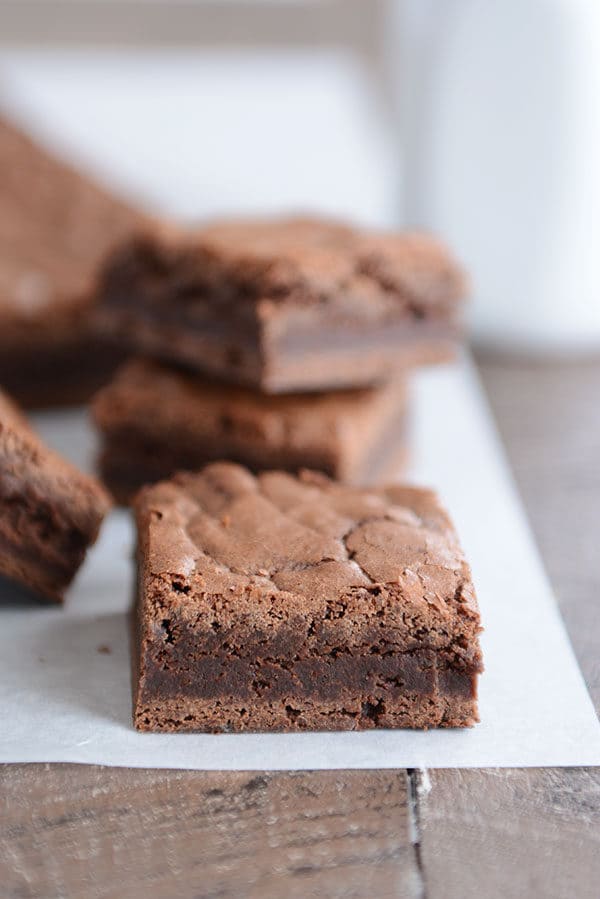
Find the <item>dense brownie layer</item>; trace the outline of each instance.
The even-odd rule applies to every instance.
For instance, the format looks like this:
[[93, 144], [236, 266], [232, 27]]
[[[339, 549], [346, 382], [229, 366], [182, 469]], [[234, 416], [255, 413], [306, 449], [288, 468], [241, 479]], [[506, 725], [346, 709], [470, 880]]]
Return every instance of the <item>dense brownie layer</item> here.
[[29, 405], [43, 405], [78, 400], [90, 395], [105, 380], [107, 373], [123, 358], [98, 333], [91, 312], [93, 282], [101, 259], [116, 244], [142, 225], [144, 218], [110, 194], [53, 157], [6, 121], [0, 118], [0, 384]]
[[369, 385], [406, 366], [449, 358], [460, 331], [460, 307], [465, 288], [464, 277], [443, 246], [430, 237], [414, 234], [376, 234], [317, 220], [285, 220], [214, 225], [192, 234], [170, 232], [143, 235], [125, 244], [107, 262], [99, 283], [99, 314], [104, 328], [137, 349], [227, 380], [273, 393]]
[[200, 475], [177, 475], [173, 480], [143, 490], [135, 502], [139, 541], [138, 595], [136, 608], [135, 723], [142, 730], [232, 730], [468, 726], [477, 720], [476, 677], [482, 668], [479, 644], [480, 619], [468, 567], [450, 522], [432, 492], [406, 487], [362, 489], [345, 486], [308, 471], [297, 477], [277, 471], [254, 476], [241, 466], [220, 463], [207, 466]]
[[110, 505], [107, 495], [95, 480], [84, 475], [44, 445], [9, 399], [0, 392], [0, 573], [34, 590], [47, 599], [59, 601], [83, 561], [87, 547], [95, 541], [102, 520]]
[[179, 470], [198, 470], [210, 461], [225, 460], [240, 462], [255, 471], [276, 468], [292, 472], [304, 467], [320, 470], [341, 480], [362, 481], [387, 474], [394, 464], [399, 468], [405, 451], [404, 432], [407, 400], [405, 382], [397, 380], [381, 387], [321, 394], [271, 396], [233, 386], [223, 385], [153, 362], [137, 359], [120, 370], [114, 380], [98, 394], [93, 403], [93, 417], [104, 439], [99, 465], [104, 480], [118, 500], [127, 502], [142, 485], [166, 478]]

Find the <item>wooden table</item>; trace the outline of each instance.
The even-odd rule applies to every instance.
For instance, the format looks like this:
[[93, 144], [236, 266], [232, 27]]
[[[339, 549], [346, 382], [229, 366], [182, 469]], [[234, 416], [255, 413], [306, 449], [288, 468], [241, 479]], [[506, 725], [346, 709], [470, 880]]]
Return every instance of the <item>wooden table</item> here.
[[[259, 774], [146, 771], [63, 765], [17, 765], [0, 768], [0, 896], [4, 899], [72, 899], [176, 899], [180, 897], [374, 897], [426, 897], [432, 899], [511, 897], [594, 899], [600, 894], [600, 769], [369, 771]], [[600, 571], [598, 567], [600, 527], [600, 362], [540, 364], [485, 360], [479, 364], [536, 535], [596, 707], [600, 704]]]

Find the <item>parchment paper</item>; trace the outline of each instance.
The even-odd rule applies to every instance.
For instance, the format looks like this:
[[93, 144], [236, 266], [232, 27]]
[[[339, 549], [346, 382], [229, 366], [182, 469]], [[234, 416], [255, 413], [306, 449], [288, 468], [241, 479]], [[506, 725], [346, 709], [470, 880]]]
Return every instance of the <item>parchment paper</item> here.
[[[277, 735], [156, 735], [136, 733], [132, 728], [128, 637], [125, 616], [131, 597], [132, 528], [126, 512], [113, 512], [70, 593], [64, 609], [41, 607], [6, 585], [0, 586], [0, 762], [78, 762], [121, 766], [205, 769], [307, 769], [416, 767], [563, 766], [600, 764], [600, 729], [512, 483], [480, 386], [468, 360], [458, 366], [424, 372], [415, 382], [414, 466], [409, 479], [437, 487], [452, 513], [472, 566], [486, 631], [482, 638], [486, 669], [480, 688], [481, 724], [470, 730], [416, 732], [404, 731]], [[35, 421], [50, 442], [89, 468], [93, 441], [83, 413], [45, 413]]]

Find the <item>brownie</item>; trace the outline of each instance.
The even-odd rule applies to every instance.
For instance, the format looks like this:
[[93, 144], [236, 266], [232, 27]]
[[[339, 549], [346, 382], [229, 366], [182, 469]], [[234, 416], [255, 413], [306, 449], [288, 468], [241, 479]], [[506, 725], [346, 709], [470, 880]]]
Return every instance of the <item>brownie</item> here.
[[262, 731], [453, 727], [469, 726], [477, 722], [477, 677], [483, 666], [478, 639], [480, 619], [469, 568], [452, 525], [432, 491], [409, 487], [359, 488], [339, 484], [318, 473], [267, 472], [254, 477], [246, 468], [229, 463], [214, 463], [198, 474], [182, 474], [140, 492], [135, 505], [138, 533], [138, 588], [135, 614], [134, 719], [137, 729], [149, 731]]
[[404, 380], [391, 381], [384, 386], [333, 392], [281, 396], [265, 395], [245, 388], [220, 384], [149, 360], [134, 360], [122, 368], [111, 383], [102, 389], [93, 402], [93, 417], [104, 441], [98, 465], [103, 479], [119, 502], [127, 503], [142, 485], [165, 479], [179, 470], [198, 470], [210, 461], [227, 460], [241, 463], [256, 471], [275, 468], [294, 472], [304, 467], [320, 470], [342, 480], [367, 482], [398, 473], [406, 456], [405, 431], [407, 392]]
[[93, 299], [92, 287], [100, 260], [114, 245], [139, 228], [144, 220], [142, 215], [52, 156], [5, 120], [0, 119], [0, 384], [26, 406], [43, 406], [81, 401], [90, 396], [108, 378], [125, 354], [99, 333], [91, 311]]
[[0, 574], [34, 591], [45, 599], [60, 603], [67, 588], [83, 561], [87, 549], [96, 539], [102, 520], [110, 505], [106, 492], [96, 480], [83, 474], [43, 444], [20, 412], [8, 397], [0, 391]]
[[370, 385], [407, 366], [450, 359], [459, 335], [465, 277], [444, 247], [431, 237], [421, 234], [378, 234], [316, 219], [282, 220], [216, 224], [191, 233], [163, 229], [162, 233], [142, 233], [117, 249], [100, 272], [98, 314], [104, 329], [140, 352], [183, 364], [194, 370], [270, 393], [294, 392]]

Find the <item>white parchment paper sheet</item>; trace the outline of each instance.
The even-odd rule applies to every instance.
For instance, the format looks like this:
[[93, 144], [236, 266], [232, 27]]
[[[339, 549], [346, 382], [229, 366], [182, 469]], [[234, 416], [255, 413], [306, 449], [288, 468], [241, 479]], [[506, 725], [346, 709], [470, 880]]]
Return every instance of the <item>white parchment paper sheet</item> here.
[[[0, 587], [0, 762], [76, 762], [123, 766], [204, 769], [288, 769], [600, 765], [600, 728], [519, 504], [479, 383], [468, 361], [461, 365], [422, 373], [415, 384], [414, 467], [410, 479], [437, 487], [451, 511], [472, 566], [486, 630], [483, 639], [486, 671], [481, 680], [480, 705], [482, 723], [472, 730], [416, 732], [398, 731], [277, 735], [140, 735], [132, 729], [128, 638], [125, 615], [131, 596], [132, 529], [126, 512], [114, 512], [69, 595], [65, 609], [39, 607], [5, 586]], [[49, 441], [76, 460], [88, 460], [94, 443], [81, 414], [62, 413], [37, 417], [37, 423]]]

